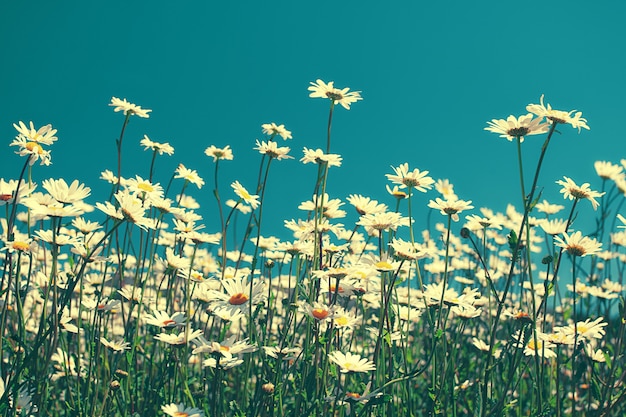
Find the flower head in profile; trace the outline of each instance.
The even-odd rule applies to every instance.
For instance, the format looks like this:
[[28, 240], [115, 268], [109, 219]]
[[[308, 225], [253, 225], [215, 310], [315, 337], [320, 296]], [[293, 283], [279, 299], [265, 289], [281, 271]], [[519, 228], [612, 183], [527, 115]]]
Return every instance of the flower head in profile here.
[[116, 97], [112, 97], [111, 102], [108, 106], [114, 107], [115, 112], [123, 111], [125, 115], [136, 115], [143, 118], [149, 118], [149, 114], [147, 114], [153, 110], [147, 109], [143, 109], [139, 106], [128, 102], [124, 97], [124, 99], [120, 99]]
[[292, 158], [294, 158], [288, 155], [290, 148], [288, 147], [278, 147], [277, 143], [273, 141], [265, 142], [266, 141], [259, 142], [257, 139], [256, 143], [257, 147], [253, 149], [257, 149], [260, 153], [268, 156], [271, 158], [279, 160]]
[[236, 195], [245, 203], [249, 205], [255, 210], [260, 204], [258, 195], [251, 195], [238, 181], [234, 181], [231, 185]]
[[273, 137], [277, 135], [281, 136], [285, 140], [292, 139], [292, 135], [290, 131], [285, 128], [284, 124], [278, 125], [272, 122], [273, 123], [263, 124], [261, 125], [263, 133], [273, 138]]
[[568, 112], [559, 110], [552, 109], [550, 104], [544, 106], [544, 95], [542, 94], [540, 98], [540, 104], [529, 104], [526, 108], [527, 111], [536, 115], [541, 118], [545, 117], [547, 119], [552, 123], [557, 124], [570, 124], [573, 128], [577, 128], [579, 132], [583, 128], [589, 130], [586, 119], [581, 117], [583, 112], [578, 112], [574, 110]]
[[349, 352], [343, 353], [340, 351], [333, 351], [327, 355], [331, 361], [339, 366], [341, 373], [358, 372], [368, 372], [376, 369], [375, 365], [372, 361], [362, 357], [357, 354], [353, 354]]
[[218, 148], [212, 145], [205, 149], [204, 153], [208, 156], [212, 157], [214, 162], [216, 162], [219, 160], [233, 160], [233, 153], [229, 145], [228, 145], [223, 148]]
[[333, 103], [342, 105], [345, 109], [349, 110], [352, 103], [362, 99], [360, 92], [356, 91], [349, 92], [349, 88], [338, 89], [334, 87], [334, 83], [333, 81], [326, 83], [320, 79], [315, 82], [311, 82], [307, 90], [311, 91], [309, 97], [316, 98], [325, 98], [330, 99]]
[[583, 256], [594, 254], [600, 251], [602, 244], [594, 239], [582, 235], [581, 231], [577, 231], [569, 235], [567, 233], [563, 233], [563, 238], [556, 236], [555, 241], [556, 246], [563, 248], [565, 251], [574, 256], [585, 257]]
[[33, 122], [31, 120], [28, 127], [20, 120], [19, 125], [13, 124], [14, 128], [18, 131], [20, 137], [22, 136], [29, 141], [45, 145], [50, 145], [58, 139], [55, 135], [57, 130], [52, 128], [50, 124], [43, 126], [39, 129], [35, 129]]
[[176, 170], [176, 175], [173, 177], [176, 178], [183, 179], [188, 182], [196, 185], [200, 190], [205, 183], [203, 179], [198, 175], [197, 171], [186, 168], [183, 164], [179, 164]]
[[409, 166], [407, 162], [397, 167], [392, 167], [394, 174], [386, 174], [386, 177], [394, 184], [398, 184], [402, 188], [406, 187], [415, 189], [422, 192], [426, 192], [427, 189], [431, 189], [435, 181], [430, 177], [427, 176], [430, 171], [421, 171], [416, 168], [409, 172]]
[[589, 183], [585, 183], [581, 186], [579, 186], [572, 180], [564, 175], [564, 180], [558, 180], [555, 182], [563, 187], [560, 191], [563, 195], [564, 199], [568, 198], [572, 200], [586, 199], [590, 201], [592, 205], [595, 211], [599, 205], [599, 204], [595, 198], [603, 196], [605, 192], [600, 193], [596, 191], [591, 190]]
[[624, 178], [623, 167], [620, 165], [614, 164], [608, 161], [597, 161], [594, 163], [594, 167], [598, 176], [604, 179], [610, 179], [615, 181]]
[[305, 147], [303, 150], [304, 156], [299, 160], [305, 164], [309, 163], [322, 164], [328, 164], [329, 167], [334, 166], [341, 166], [342, 157], [337, 154], [327, 154], [319, 148], [315, 150], [309, 149]]
[[42, 186], [54, 199], [61, 203], [70, 204], [80, 201], [90, 195], [91, 189], [78, 182], [78, 180], [74, 180], [69, 186], [64, 179], [55, 180], [53, 179], [43, 180]]
[[174, 153], [174, 148], [168, 143], [160, 143], [152, 141], [147, 135], [144, 135], [144, 138], [140, 140], [140, 145], [144, 147], [144, 150], [152, 150], [159, 153], [160, 156], [164, 153], [171, 155]]
[[428, 207], [440, 210], [441, 215], [450, 215], [455, 222], [459, 220], [458, 213], [467, 210], [475, 208], [471, 205], [472, 201], [467, 201], [456, 199], [446, 199], [436, 198], [434, 201], [432, 200], [429, 202]]
[[517, 118], [511, 114], [506, 120], [502, 119], [494, 119], [488, 123], [488, 127], [483, 129], [499, 134], [502, 137], [511, 141], [514, 139], [519, 138], [520, 142], [523, 142], [525, 136], [541, 134], [548, 131], [549, 125], [545, 123], [542, 123], [542, 118], [533, 118], [533, 114], [530, 113]]

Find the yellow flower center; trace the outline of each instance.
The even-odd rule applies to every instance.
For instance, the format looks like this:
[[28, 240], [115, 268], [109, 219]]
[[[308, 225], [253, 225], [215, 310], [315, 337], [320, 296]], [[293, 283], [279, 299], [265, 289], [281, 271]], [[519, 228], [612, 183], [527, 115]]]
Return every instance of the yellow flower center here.
[[187, 417], [190, 415], [187, 413], [178, 411], [173, 414], [174, 417]]
[[154, 191], [154, 187], [151, 184], [147, 183], [139, 183], [137, 186], [139, 189], [145, 192], [152, 192]]
[[247, 302], [248, 298], [245, 294], [241, 293], [238, 293], [230, 297], [229, 302], [232, 305], [241, 305]]
[[240, 190], [241, 196], [244, 200], [248, 200], [251, 199], [251, 196], [246, 190], [242, 189]]
[[389, 262], [385, 261], [380, 261], [375, 264], [376, 269], [390, 270], [394, 268], [393, 267]]
[[13, 249], [20, 251], [26, 251], [29, 249], [29, 245], [27, 242], [21, 241], [14, 241], [12, 245]]
[[348, 323], [348, 321], [347, 317], [343, 316], [336, 318], [335, 321], [336, 325], [342, 327], [347, 325]]
[[40, 154], [44, 153], [43, 152], [43, 148], [38, 143], [34, 142], [27, 142], [25, 146], [26, 149], [33, 153]]
[[12, 198], [12, 194], [0, 194], [0, 201], [8, 201]]
[[175, 321], [171, 319], [166, 319], [168, 320], [164, 320], [162, 323], [163, 326], [166, 327], [175, 325], [176, 323]]

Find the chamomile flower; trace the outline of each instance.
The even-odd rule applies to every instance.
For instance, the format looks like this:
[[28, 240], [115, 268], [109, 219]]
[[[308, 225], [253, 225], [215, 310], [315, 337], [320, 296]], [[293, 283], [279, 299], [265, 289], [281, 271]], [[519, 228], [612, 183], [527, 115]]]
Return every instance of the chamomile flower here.
[[103, 337], [101, 337], [100, 340], [101, 344], [115, 352], [123, 352], [123, 351], [131, 349], [130, 343], [122, 340], [114, 341], [109, 341]]
[[474, 208], [471, 204], [472, 202], [471, 200], [469, 201], [449, 199], [443, 200], [440, 198], [436, 198], [434, 201], [432, 200], [429, 202], [428, 207], [440, 210], [441, 215], [450, 215], [455, 222], [459, 220], [458, 212], [459, 213], [463, 211]]
[[200, 190], [205, 183], [203, 179], [198, 175], [197, 171], [186, 168], [183, 164], [179, 164], [176, 170], [176, 174], [173, 178], [183, 179], [186, 181], [195, 185], [199, 188]]
[[174, 148], [168, 143], [160, 143], [152, 141], [147, 135], [144, 135], [144, 138], [140, 140], [140, 145], [144, 147], [144, 150], [151, 150], [155, 152], [158, 152], [160, 156], [164, 153], [171, 155], [174, 153]]
[[139, 106], [129, 102], [125, 99], [120, 99], [116, 97], [112, 97], [111, 102], [108, 106], [114, 107], [115, 112], [123, 111], [124, 115], [136, 115], [143, 118], [149, 118], [149, 114], [152, 110], [147, 109], [143, 109]]
[[204, 412], [198, 408], [192, 407], [187, 407], [181, 403], [178, 404], [174, 403], [169, 404], [161, 406], [162, 412], [172, 417], [204, 417]]
[[376, 368], [375, 364], [370, 360], [363, 358], [359, 355], [348, 352], [344, 353], [339, 351], [334, 351], [328, 354], [329, 359], [334, 363], [339, 366], [341, 373], [359, 372], [364, 373], [375, 370]]
[[304, 156], [299, 160], [305, 164], [311, 163], [318, 164], [326, 164], [330, 167], [335, 166], [341, 166], [342, 157], [337, 154], [327, 154], [319, 148], [315, 150], [309, 149], [305, 147], [303, 150]]
[[394, 174], [386, 174], [386, 178], [394, 184], [398, 184], [402, 188], [407, 187], [418, 191], [425, 192], [433, 187], [432, 186], [435, 182], [432, 178], [427, 176], [430, 171], [421, 171], [416, 168], [409, 172], [409, 166], [407, 162], [397, 167], [392, 167]]
[[177, 334], [175, 333], [161, 333], [153, 337], [158, 340], [170, 345], [179, 346], [185, 345], [192, 341], [204, 333], [202, 330], [189, 330], [189, 331], [185, 330]]
[[251, 195], [238, 181], [234, 181], [231, 185], [236, 195], [244, 202], [254, 209], [256, 209], [260, 204], [258, 195]]
[[535, 207], [538, 211], [544, 213], [548, 215], [556, 214], [561, 211], [564, 207], [564, 206], [556, 204], [552, 204], [548, 202], [545, 198], [542, 202], [536, 204]]
[[279, 160], [284, 159], [291, 159], [294, 158], [288, 155], [290, 148], [288, 147], [278, 147], [277, 143], [273, 141], [266, 142], [264, 141], [258, 142], [260, 141], [256, 140], [256, 145], [257, 145], [254, 149], [259, 151], [259, 153], [269, 156], [271, 158]]
[[273, 122], [271, 123], [261, 125], [263, 133], [273, 138], [273, 137], [277, 135], [281, 136], [285, 140], [292, 139], [292, 132], [285, 128], [284, 124], [278, 125]]
[[355, 102], [362, 99], [360, 92], [356, 91], [349, 92], [349, 88], [338, 89], [334, 87], [334, 83], [333, 81], [326, 83], [320, 79], [315, 82], [311, 82], [307, 90], [311, 91], [309, 97], [316, 98], [326, 98], [331, 100], [335, 105], [338, 104], [342, 105], [346, 110], [350, 110], [350, 105]]
[[600, 251], [602, 244], [594, 239], [589, 237], [583, 236], [579, 230], [571, 234], [563, 233], [563, 238], [556, 236], [555, 241], [556, 246], [563, 248], [567, 252], [572, 255], [582, 257], [594, 254]]
[[66, 204], [70, 204], [81, 201], [90, 195], [91, 189], [82, 184], [77, 180], [74, 180], [69, 186], [64, 179], [55, 180], [53, 179], [43, 180], [42, 184], [43, 188], [59, 202]]
[[166, 328], [179, 327], [185, 325], [185, 314], [181, 312], [176, 312], [171, 315], [166, 312], [158, 310], [153, 310], [151, 314], [146, 314], [142, 316], [145, 323], [150, 325], [155, 326], [162, 328]]
[[573, 128], [577, 128], [579, 132], [581, 128], [589, 129], [588, 125], [586, 124], [587, 120], [581, 117], [583, 112], [578, 112], [574, 110], [567, 112], [568, 111], [554, 110], [549, 103], [546, 108], [544, 104], [544, 95], [542, 94], [540, 98], [540, 104], [529, 104], [526, 108], [526, 110], [542, 118], [544, 117], [554, 124], [570, 124]]
[[26, 126], [21, 120], [18, 124], [13, 124], [14, 128], [18, 131], [19, 135], [23, 137], [30, 142], [34, 142], [41, 145], [51, 145], [58, 139], [55, 135], [57, 130], [52, 128], [50, 124], [43, 126], [36, 130], [32, 121], [29, 122], [29, 126]]
[[494, 119], [488, 123], [488, 127], [483, 129], [500, 134], [500, 136], [511, 141], [516, 138], [519, 138], [520, 142], [524, 141], [525, 136], [541, 134], [548, 131], [549, 125], [545, 123], [542, 123], [542, 118], [533, 118], [533, 114], [530, 113], [517, 118], [511, 114], [506, 120], [500, 119]]
[[575, 200], [586, 199], [590, 201], [592, 205], [595, 211], [599, 205], [599, 204], [595, 198], [604, 196], [605, 192], [599, 192], [591, 190], [589, 183], [585, 183], [581, 186], [579, 186], [571, 179], [565, 176], [564, 175], [564, 180], [558, 180], [555, 182], [563, 187], [560, 191], [563, 195], [563, 199], [567, 198], [571, 200]]
[[214, 162], [216, 162], [219, 160], [233, 160], [233, 153], [229, 145], [228, 145], [223, 148], [218, 148], [212, 144], [211, 146], [207, 147], [204, 152], [206, 156], [212, 157]]

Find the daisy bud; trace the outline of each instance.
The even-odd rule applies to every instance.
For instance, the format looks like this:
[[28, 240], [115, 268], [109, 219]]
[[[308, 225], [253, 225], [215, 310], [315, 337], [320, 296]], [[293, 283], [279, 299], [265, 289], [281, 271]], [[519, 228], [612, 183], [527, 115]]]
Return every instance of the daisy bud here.
[[114, 380], [109, 384], [109, 388], [113, 391], [114, 391], [120, 388], [120, 385], [119, 381], [115, 380]]
[[470, 232], [468, 228], [467, 227], [463, 227], [460, 231], [460, 233], [461, 237], [465, 239], [470, 237]]
[[116, 375], [121, 378], [127, 378], [129, 376], [128, 372], [125, 371], [121, 369], [117, 369], [115, 372]]
[[271, 394], [274, 392], [275, 387], [273, 383], [269, 382], [262, 385], [262, 388], [266, 393]]

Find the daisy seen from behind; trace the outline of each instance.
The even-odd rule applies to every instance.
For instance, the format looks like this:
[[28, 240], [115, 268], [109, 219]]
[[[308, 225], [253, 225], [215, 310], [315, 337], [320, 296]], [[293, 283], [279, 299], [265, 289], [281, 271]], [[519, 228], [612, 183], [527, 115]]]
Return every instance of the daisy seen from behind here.
[[311, 91], [309, 97], [314, 98], [326, 98], [331, 100], [333, 105], [339, 104], [347, 110], [349, 110], [351, 104], [363, 99], [362, 98], [359, 91], [349, 91], [349, 88], [338, 89], [334, 87], [334, 81], [327, 83], [319, 79], [314, 82], [311, 82], [307, 90]]

